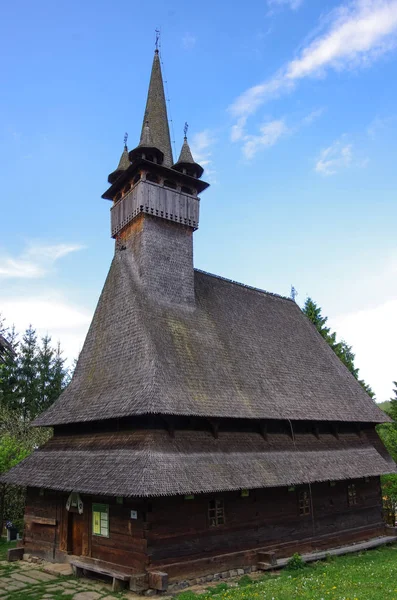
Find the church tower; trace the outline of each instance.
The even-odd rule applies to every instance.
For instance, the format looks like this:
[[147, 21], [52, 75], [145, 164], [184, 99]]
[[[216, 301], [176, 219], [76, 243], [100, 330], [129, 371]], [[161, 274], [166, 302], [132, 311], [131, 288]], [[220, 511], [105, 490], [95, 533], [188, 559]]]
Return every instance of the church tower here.
[[154, 295], [160, 301], [185, 304], [192, 304], [194, 300], [193, 233], [199, 226], [199, 194], [209, 186], [200, 179], [203, 172], [202, 167], [194, 162], [186, 137], [178, 161], [174, 164], [173, 159], [159, 54], [156, 48], [154, 57], [140, 140], [138, 146], [129, 152], [125, 145], [118, 168], [108, 176], [110, 187], [102, 196], [112, 201], [111, 216], [111, 235], [116, 241], [116, 251], [130, 252], [137, 276], [149, 295]]

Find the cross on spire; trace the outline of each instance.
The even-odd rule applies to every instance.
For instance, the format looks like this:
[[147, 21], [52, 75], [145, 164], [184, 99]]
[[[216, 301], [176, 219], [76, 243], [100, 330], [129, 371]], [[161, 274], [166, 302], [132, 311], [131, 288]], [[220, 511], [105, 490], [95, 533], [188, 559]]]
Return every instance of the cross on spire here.
[[185, 122], [184, 129], [184, 139], [187, 139], [187, 135], [188, 129], [189, 126], [187, 122]]
[[155, 52], [158, 53], [159, 51], [159, 46], [160, 34], [160, 30], [156, 28], [155, 31], [156, 36], [155, 41]]

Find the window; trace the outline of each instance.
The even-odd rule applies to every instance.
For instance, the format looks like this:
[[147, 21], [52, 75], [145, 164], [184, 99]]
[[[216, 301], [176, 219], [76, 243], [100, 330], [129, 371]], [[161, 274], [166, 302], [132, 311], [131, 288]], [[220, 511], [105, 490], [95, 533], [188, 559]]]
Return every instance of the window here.
[[150, 182], [157, 183], [159, 183], [160, 182], [159, 177], [151, 173], [147, 173], [146, 176], [146, 180]]
[[299, 507], [299, 515], [302, 516], [309, 515], [311, 511], [310, 502], [310, 498], [309, 491], [307, 490], [301, 490], [299, 493], [298, 499]]
[[216, 527], [222, 525], [224, 525], [225, 521], [224, 508], [223, 499], [215, 499], [210, 501], [209, 500], [208, 509], [208, 518], [210, 527]]
[[176, 189], [176, 183], [174, 181], [166, 180], [164, 182], [164, 186], [169, 188]]
[[96, 536], [109, 537], [109, 506], [106, 504], [92, 504], [92, 534]]
[[357, 504], [357, 493], [355, 484], [351, 484], [349, 485], [348, 486], [348, 506], [353, 506]]

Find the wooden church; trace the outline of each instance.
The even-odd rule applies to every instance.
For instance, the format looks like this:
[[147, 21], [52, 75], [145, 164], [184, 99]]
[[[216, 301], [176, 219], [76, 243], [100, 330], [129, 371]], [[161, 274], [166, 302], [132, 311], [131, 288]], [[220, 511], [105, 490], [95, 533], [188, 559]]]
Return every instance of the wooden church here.
[[388, 420], [322, 338], [294, 301], [193, 268], [193, 235], [199, 224], [200, 194], [209, 186], [201, 178], [204, 169], [194, 161], [186, 137], [178, 161], [173, 160], [159, 55], [155, 52], [140, 142], [131, 152], [125, 147], [117, 169], [109, 175], [109, 188], [102, 197], [111, 201], [111, 234], [115, 241], [114, 257], [72, 380], [56, 403], [35, 421], [36, 426], [54, 427], [53, 438], [3, 477], [3, 481], [28, 487], [23, 544], [24, 552], [58, 562], [70, 560], [79, 572], [83, 569], [113, 573], [135, 590], [164, 589], [171, 583], [238, 569], [248, 570], [299, 551], [328, 548], [381, 535], [385, 530], [382, 514], [380, 475], [397, 471], [374, 430], [377, 424]]

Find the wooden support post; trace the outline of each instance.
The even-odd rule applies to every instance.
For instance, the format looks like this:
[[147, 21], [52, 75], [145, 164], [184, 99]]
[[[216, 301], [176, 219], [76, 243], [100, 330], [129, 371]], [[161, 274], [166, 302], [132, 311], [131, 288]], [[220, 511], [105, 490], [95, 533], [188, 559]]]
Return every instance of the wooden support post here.
[[174, 423], [172, 419], [172, 416], [171, 418], [165, 417], [163, 417], [163, 420], [165, 423], [166, 428], [171, 438], [174, 438], [175, 436], [175, 430]]
[[263, 421], [260, 421], [260, 425], [259, 426], [261, 435], [266, 442], [268, 440], [267, 427], [267, 422]]
[[164, 572], [149, 572], [149, 588], [154, 589], [160, 591], [166, 591], [168, 588], [168, 574]]
[[213, 419], [208, 419], [208, 421], [210, 425], [212, 431], [213, 437], [217, 439], [218, 437], [219, 426], [219, 422], [217, 420]]

